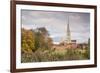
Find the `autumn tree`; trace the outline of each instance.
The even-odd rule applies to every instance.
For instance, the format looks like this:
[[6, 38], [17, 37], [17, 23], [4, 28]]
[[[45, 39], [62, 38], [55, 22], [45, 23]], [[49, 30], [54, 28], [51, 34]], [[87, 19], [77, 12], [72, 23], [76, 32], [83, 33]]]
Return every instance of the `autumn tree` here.
[[46, 49], [50, 49], [52, 45], [52, 40], [49, 35], [48, 30], [47, 32], [46, 28], [42, 27], [41, 28], [33, 29], [35, 30], [30, 30], [22, 29], [21, 36], [21, 42], [22, 46], [21, 44], [22, 52], [25, 53], [30, 52], [34, 52], [38, 49], [45, 50]]
[[35, 50], [34, 42], [35, 44], [34, 39], [34, 34], [32, 30], [30, 30], [22, 29], [21, 36], [21, 42], [22, 46], [21, 44], [22, 52], [26, 53], [24, 52], [32, 52], [34, 50]]

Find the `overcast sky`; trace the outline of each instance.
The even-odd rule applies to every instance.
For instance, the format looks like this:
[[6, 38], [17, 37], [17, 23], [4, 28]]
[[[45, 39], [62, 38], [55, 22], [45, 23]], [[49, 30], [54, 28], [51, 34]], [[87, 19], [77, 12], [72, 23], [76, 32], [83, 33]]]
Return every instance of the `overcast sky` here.
[[52, 37], [54, 43], [57, 43], [66, 38], [67, 38], [67, 31], [68, 17], [69, 15], [69, 23], [71, 34], [71, 39], [73, 40], [77, 40], [77, 43], [82, 43], [87, 42], [90, 36], [90, 15], [89, 13], [85, 13], [71, 12], [62, 12], [46, 11], [37, 11], [25, 10], [21, 10], [21, 16], [22, 24], [22, 28], [29, 29], [35, 29], [41, 27], [45, 27], [48, 31], [50, 35], [50, 37]]

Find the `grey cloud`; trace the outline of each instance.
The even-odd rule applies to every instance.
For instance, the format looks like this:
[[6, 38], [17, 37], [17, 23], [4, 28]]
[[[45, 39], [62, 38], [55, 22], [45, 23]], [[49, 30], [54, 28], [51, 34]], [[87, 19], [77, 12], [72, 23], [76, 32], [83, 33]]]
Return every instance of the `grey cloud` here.
[[27, 27], [31, 29], [33, 25], [33, 29], [37, 27], [46, 27], [52, 37], [54, 34], [59, 34], [61, 35], [60, 37], [54, 38], [52, 39], [57, 39], [55, 40], [62, 38], [62, 37], [61, 36], [64, 36], [67, 34], [66, 29], [67, 29], [68, 19], [67, 19], [69, 15], [69, 22], [70, 26], [71, 34], [72, 39], [76, 39], [80, 42], [84, 42], [83, 41], [88, 39], [89, 38], [90, 28], [90, 14], [88, 13], [81, 13], [73, 12], [75, 13], [71, 12], [61, 12], [45, 11], [36, 11], [26, 10], [22, 10], [22, 26], [26, 28], [27, 28]]

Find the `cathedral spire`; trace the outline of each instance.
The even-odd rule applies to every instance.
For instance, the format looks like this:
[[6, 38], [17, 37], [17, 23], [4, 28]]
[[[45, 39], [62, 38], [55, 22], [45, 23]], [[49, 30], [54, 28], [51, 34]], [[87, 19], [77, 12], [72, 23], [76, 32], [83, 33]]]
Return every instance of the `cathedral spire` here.
[[68, 19], [67, 28], [67, 43], [71, 43], [71, 36], [69, 23], [69, 17], [68, 15]]

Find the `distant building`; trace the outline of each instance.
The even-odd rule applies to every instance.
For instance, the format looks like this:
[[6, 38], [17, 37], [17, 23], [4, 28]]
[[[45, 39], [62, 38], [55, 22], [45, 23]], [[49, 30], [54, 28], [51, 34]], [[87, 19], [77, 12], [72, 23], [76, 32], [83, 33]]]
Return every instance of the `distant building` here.
[[77, 48], [79, 48], [83, 49], [88, 48], [88, 44], [84, 43], [80, 44], [78, 44]]

